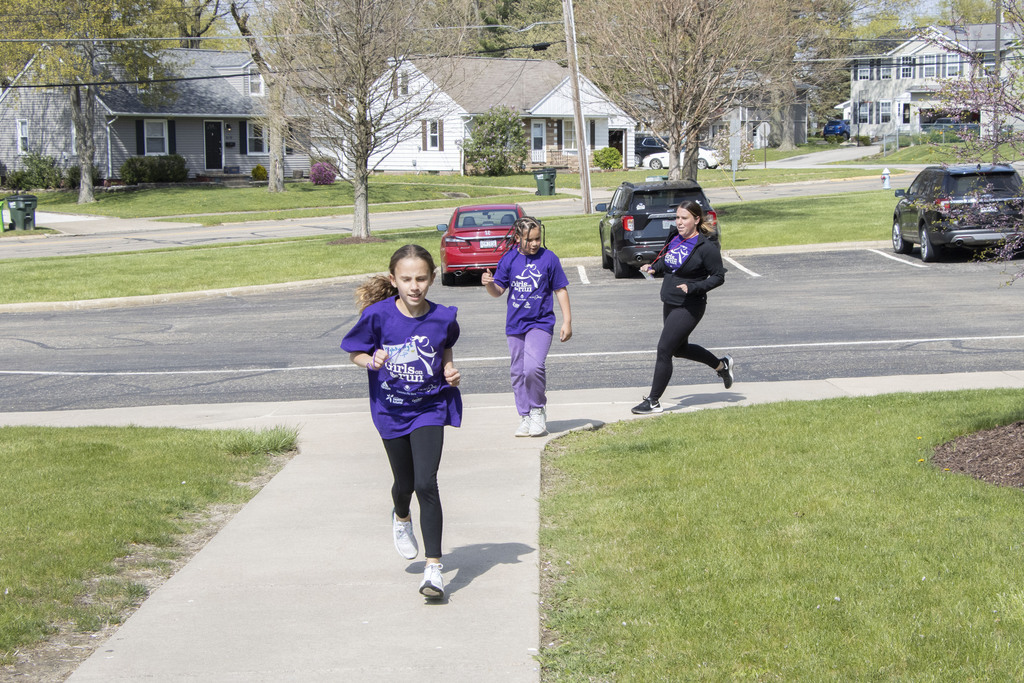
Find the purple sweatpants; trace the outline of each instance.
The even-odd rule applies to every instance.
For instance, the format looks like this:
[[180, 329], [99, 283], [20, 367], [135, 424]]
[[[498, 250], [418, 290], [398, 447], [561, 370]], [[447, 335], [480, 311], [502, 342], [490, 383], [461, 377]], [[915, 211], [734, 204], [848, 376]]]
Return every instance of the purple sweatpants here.
[[552, 342], [552, 332], [534, 328], [523, 334], [511, 334], [507, 337], [511, 360], [511, 383], [517, 410], [520, 416], [528, 415], [531, 408], [546, 407], [546, 378], [545, 361]]

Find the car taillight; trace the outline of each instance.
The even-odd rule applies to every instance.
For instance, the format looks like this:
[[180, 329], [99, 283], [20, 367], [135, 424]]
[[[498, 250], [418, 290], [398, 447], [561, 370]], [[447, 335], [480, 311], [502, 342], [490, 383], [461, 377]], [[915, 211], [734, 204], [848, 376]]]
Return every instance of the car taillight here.
[[713, 210], [708, 210], [706, 213], [707, 219], [713, 228], [717, 228], [717, 213]]
[[623, 228], [626, 231], [634, 231], [634, 216], [624, 216], [622, 220]]
[[948, 199], [936, 199], [936, 205], [939, 211], [943, 213], [949, 213], [951, 208], [951, 201]]

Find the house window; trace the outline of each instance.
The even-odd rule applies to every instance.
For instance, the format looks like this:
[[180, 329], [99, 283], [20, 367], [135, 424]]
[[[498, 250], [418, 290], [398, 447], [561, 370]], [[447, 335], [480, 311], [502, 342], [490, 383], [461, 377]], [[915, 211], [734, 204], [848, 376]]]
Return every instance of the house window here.
[[984, 62], [983, 67], [985, 75], [991, 75], [995, 74], [995, 55], [992, 53], [984, 55]]
[[262, 126], [251, 123], [248, 123], [247, 148], [249, 154], [263, 154], [267, 153], [264, 133]]
[[962, 69], [960, 59], [960, 57], [956, 55], [948, 55], [946, 59], [945, 72], [946, 77], [959, 77], [962, 73]]
[[857, 81], [870, 80], [870, 65], [862, 65], [858, 67], [857, 76]]
[[911, 124], [911, 105], [908, 103], [903, 103], [902, 108], [902, 124]]
[[401, 95], [409, 95], [409, 74], [405, 72], [399, 73], [398, 82], [398, 93]]
[[893, 77], [893, 68], [891, 63], [887, 62], [880, 67], [880, 80], [891, 80]]
[[910, 79], [914, 77], [914, 58], [906, 56], [901, 58], [900, 78], [905, 79]]
[[25, 154], [29, 153], [29, 143], [28, 120], [18, 120], [16, 125], [17, 137], [17, 148], [18, 154]]
[[248, 71], [249, 92], [250, 96], [264, 96], [264, 83], [263, 78], [257, 67], [250, 67]]
[[861, 102], [858, 107], [857, 120], [858, 123], [866, 124], [869, 123], [869, 116], [870, 110], [869, 103]]
[[439, 121], [433, 120], [428, 122], [427, 149], [430, 150], [439, 150]]
[[922, 70], [922, 77], [927, 78], [937, 78], [937, 56], [933, 55], [926, 55], [921, 58]]
[[891, 122], [892, 118], [891, 113], [891, 102], [886, 101], [879, 103], [879, 113], [880, 123], [887, 123]]
[[167, 154], [167, 124], [166, 120], [145, 120], [145, 151], [147, 155], [162, 155]]
[[577, 149], [574, 122], [571, 118], [563, 121], [563, 141], [564, 149], [573, 150]]
[[76, 154], [77, 135], [76, 128], [73, 120], [70, 125], [70, 134], [69, 138], [70, 144], [70, 154]]

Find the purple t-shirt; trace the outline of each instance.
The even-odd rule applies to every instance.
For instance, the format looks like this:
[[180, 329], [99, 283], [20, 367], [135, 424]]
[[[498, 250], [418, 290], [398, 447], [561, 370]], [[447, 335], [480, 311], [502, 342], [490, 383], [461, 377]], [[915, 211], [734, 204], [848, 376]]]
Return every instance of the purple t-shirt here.
[[397, 296], [365, 307], [356, 325], [342, 339], [341, 348], [348, 352], [364, 352], [371, 354], [378, 349], [384, 349], [390, 355], [379, 370], [367, 370], [372, 421], [383, 439], [401, 437], [422, 426], [460, 426], [462, 409], [461, 394], [457, 388], [449, 386], [444, 378], [443, 359], [444, 350], [452, 347], [459, 337], [460, 329], [456, 319], [457, 309], [429, 302], [429, 312], [418, 318], [406, 317], [397, 307]]
[[557, 255], [543, 247], [533, 256], [522, 254], [516, 247], [504, 254], [498, 264], [494, 276], [494, 283], [508, 291], [506, 334], [523, 334], [531, 329], [540, 328], [553, 332], [556, 319], [553, 309], [553, 292], [568, 286], [568, 281]]
[[676, 234], [670, 242], [668, 247], [664, 253], [663, 260], [666, 267], [669, 271], [674, 271], [683, 265], [688, 258], [697, 242], [697, 234], [685, 240], [683, 240]]

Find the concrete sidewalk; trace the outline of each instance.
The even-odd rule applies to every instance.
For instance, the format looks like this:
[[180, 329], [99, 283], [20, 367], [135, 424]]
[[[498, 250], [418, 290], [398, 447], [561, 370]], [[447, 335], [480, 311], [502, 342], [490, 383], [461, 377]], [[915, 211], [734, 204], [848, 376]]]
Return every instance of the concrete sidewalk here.
[[[142, 407], [122, 409], [0, 414], [0, 424], [70, 426], [99, 424], [214, 428], [292, 425], [300, 428], [300, 453], [185, 566], [145, 601], [141, 608], [68, 679], [74, 683], [140, 681], [402, 681], [425, 678], [448, 681], [538, 681], [539, 616], [538, 541], [539, 454], [547, 439], [516, 439], [510, 435], [518, 423], [510, 394], [466, 395], [464, 428], [448, 430], [440, 481], [446, 515], [444, 573], [450, 596], [444, 604], [429, 604], [416, 593], [424, 562], [399, 558], [390, 539], [389, 469], [364, 400]], [[738, 383], [727, 392], [720, 384], [670, 387], [662, 401], [670, 412], [779, 401], [970, 388], [1024, 388], [1024, 372], [874, 377], [767, 383], [743, 383], [741, 358]], [[629, 413], [646, 389], [636, 388], [551, 392], [548, 406], [550, 429], [559, 433], [635, 417]]]

